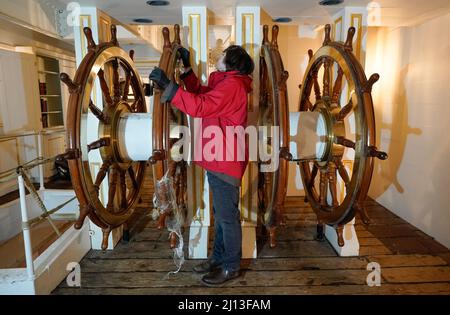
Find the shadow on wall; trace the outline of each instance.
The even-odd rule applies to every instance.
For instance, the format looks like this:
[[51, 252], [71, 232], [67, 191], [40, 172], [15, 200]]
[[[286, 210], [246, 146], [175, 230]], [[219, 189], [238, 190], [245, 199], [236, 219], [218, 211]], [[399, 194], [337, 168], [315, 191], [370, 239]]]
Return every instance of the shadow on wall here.
[[381, 136], [388, 131], [390, 134], [390, 141], [387, 150], [389, 157], [386, 161], [375, 160], [375, 163], [370, 195], [375, 199], [382, 195], [389, 187], [392, 184], [399, 193], [403, 193], [404, 189], [398, 177], [399, 170], [404, 157], [406, 145], [409, 136], [414, 135], [418, 136], [422, 134], [421, 129], [412, 127], [408, 125], [408, 113], [409, 111], [407, 97], [407, 92], [405, 88], [405, 82], [411, 64], [407, 64], [400, 72], [395, 87], [391, 87], [394, 92], [392, 102], [392, 123], [386, 123], [382, 121], [382, 113], [380, 112], [383, 107], [375, 107], [376, 113], [377, 127], [376, 134], [377, 142], [380, 143], [387, 138]]

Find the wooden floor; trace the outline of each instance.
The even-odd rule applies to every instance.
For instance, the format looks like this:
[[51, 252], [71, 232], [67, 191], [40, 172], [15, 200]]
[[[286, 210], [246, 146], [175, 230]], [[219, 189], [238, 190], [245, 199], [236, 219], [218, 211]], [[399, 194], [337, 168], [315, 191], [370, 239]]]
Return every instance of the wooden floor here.
[[[220, 288], [206, 288], [201, 285], [199, 276], [190, 271], [199, 260], [187, 260], [179, 273], [165, 278], [167, 273], [175, 269], [167, 239], [167, 232], [158, 230], [145, 209], [139, 209], [144, 215], [137, 223], [132, 232], [132, 240], [128, 243], [120, 243], [114, 251], [90, 251], [81, 263], [81, 288], [68, 288], [64, 280], [53, 293], [58, 294], [450, 294], [450, 253], [448, 249], [372, 200], [367, 201], [368, 212], [372, 220], [371, 225], [365, 226], [357, 219], [356, 228], [361, 246], [360, 257], [340, 258], [327, 242], [318, 242], [314, 240], [315, 228], [315, 216], [307, 203], [300, 197], [288, 197], [286, 203], [287, 227], [280, 230], [278, 247], [270, 249], [265, 241], [259, 241], [258, 259], [242, 261], [243, 276]], [[380, 263], [382, 283], [380, 287], [370, 287], [365, 284], [369, 271], [365, 269], [370, 261]]]

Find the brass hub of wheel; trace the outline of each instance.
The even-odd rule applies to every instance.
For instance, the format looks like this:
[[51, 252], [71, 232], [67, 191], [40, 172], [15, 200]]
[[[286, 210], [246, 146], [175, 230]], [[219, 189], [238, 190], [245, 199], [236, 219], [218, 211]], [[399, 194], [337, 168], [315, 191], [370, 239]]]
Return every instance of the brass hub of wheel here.
[[106, 108], [106, 113], [110, 119], [107, 123], [103, 122], [99, 122], [99, 138], [109, 139], [111, 145], [105, 146], [100, 148], [100, 153], [103, 161], [109, 160], [113, 162], [123, 170], [127, 170], [130, 166], [132, 162], [128, 158], [124, 157], [120, 154], [119, 145], [118, 138], [119, 140], [119, 128], [120, 118], [126, 113], [131, 113], [132, 109], [128, 103], [123, 101], [119, 101], [116, 105]]
[[338, 120], [337, 117], [340, 113], [340, 109], [337, 105], [332, 102], [330, 97], [324, 97], [317, 101], [314, 106], [313, 111], [319, 112], [323, 116], [327, 132], [326, 147], [324, 155], [321, 160], [317, 161], [319, 166], [324, 167], [331, 161], [335, 158], [342, 158], [345, 151], [344, 147], [335, 143], [335, 139], [338, 137], [345, 137], [345, 125], [344, 121]]

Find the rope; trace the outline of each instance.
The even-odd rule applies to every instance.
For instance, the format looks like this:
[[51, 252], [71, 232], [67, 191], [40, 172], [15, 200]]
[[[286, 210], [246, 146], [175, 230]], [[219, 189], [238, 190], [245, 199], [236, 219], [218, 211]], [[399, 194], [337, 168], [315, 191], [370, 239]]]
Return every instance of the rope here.
[[169, 238], [172, 232], [178, 237], [178, 244], [173, 250], [173, 260], [178, 270], [168, 272], [164, 278], [167, 279], [172, 274], [177, 274], [180, 270], [185, 261], [183, 248], [184, 244], [183, 236], [181, 232], [181, 228], [184, 222], [184, 218], [181, 210], [176, 201], [176, 196], [173, 184], [173, 180], [169, 173], [169, 169], [164, 176], [158, 181], [156, 181], [156, 184], [153, 201], [155, 208], [159, 209], [159, 214], [171, 214], [166, 219], [166, 226], [169, 232]]
[[40, 165], [55, 161], [57, 156], [53, 157], [44, 159], [39, 157], [31, 160], [17, 167], [4, 171], [0, 173], [0, 183], [6, 182], [12, 179], [14, 179], [10, 177], [14, 174], [18, 173], [18, 169], [23, 168], [21, 169], [28, 170]]
[[28, 223], [30, 227], [42, 221], [48, 217], [49, 216], [55, 213], [61, 209], [72, 201], [76, 199], [76, 195], [65, 202], [61, 204], [53, 209], [48, 211], [49, 212], [44, 213], [38, 217], [35, 218], [31, 220], [27, 221], [27, 225]]
[[[44, 217], [40, 220], [36, 221], [38, 222], [43, 221], [41, 220], [47, 219], [55, 232], [58, 236], [58, 237], [61, 236], [61, 233], [52, 220], [49, 216], [48, 210], [39, 195], [35, 188], [30, 179], [23, 168], [19, 166], [18, 171], [22, 177], [23, 177], [25, 185], [30, 192], [30, 193], [35, 200], [38, 204], [44, 214]], [[29, 224], [30, 220], [24, 223]], [[34, 218], [33, 220], [30, 221], [34, 221]]]
[[[42, 158], [38, 158], [31, 161], [23, 165], [22, 166], [23, 169], [28, 170], [40, 165], [55, 161], [57, 156], [55, 156], [53, 157], [44, 159]], [[40, 161], [32, 164], [30, 163], [36, 160]]]
[[[4, 171], [0, 173], [0, 182], [7, 182], [7, 181], [12, 179], [11, 176], [12, 175], [16, 176], [18, 168], [26, 166], [31, 163], [39, 159], [37, 158], [34, 159], [29, 161], [23, 164], [18, 166], [19, 167], [12, 168], [8, 170]], [[7, 178], [7, 180], [4, 179]]]

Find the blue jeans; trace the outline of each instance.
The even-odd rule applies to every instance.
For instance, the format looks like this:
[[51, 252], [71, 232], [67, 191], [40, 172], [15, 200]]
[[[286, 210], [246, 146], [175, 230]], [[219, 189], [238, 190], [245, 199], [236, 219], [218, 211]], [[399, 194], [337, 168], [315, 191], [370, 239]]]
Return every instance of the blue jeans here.
[[234, 186], [222, 180], [209, 172], [207, 172], [209, 185], [212, 192], [213, 202], [214, 220], [215, 234], [212, 258], [217, 262], [222, 264], [223, 269], [230, 270], [240, 270], [240, 261], [242, 254], [242, 233], [240, 219], [240, 212], [238, 207], [239, 203], [239, 187]]

